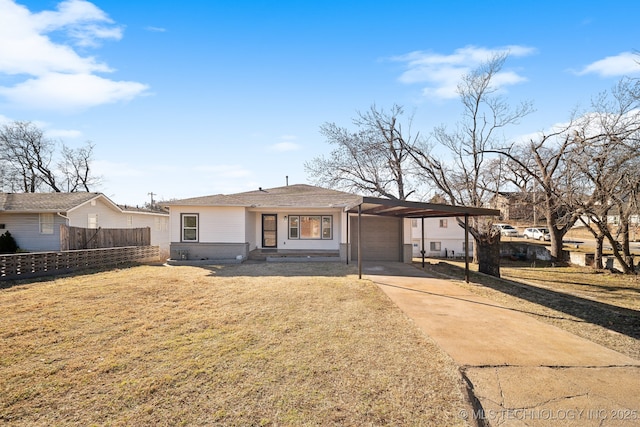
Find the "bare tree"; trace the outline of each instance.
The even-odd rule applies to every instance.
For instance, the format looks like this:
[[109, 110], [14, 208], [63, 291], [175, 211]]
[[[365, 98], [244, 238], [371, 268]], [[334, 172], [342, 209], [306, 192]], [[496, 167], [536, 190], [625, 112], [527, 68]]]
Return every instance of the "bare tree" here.
[[53, 140], [45, 137], [44, 132], [31, 122], [15, 121], [0, 127], [0, 168], [2, 175], [4, 188], [11, 188], [12, 191], [35, 192], [47, 190], [57, 192], [63, 191], [63, 187], [60, 183], [61, 177], [69, 184], [69, 191], [77, 191], [81, 188], [89, 192], [89, 186], [97, 183], [99, 179], [91, 175], [90, 166], [93, 146], [90, 142], [85, 147], [74, 150], [62, 145], [59, 161], [55, 162], [56, 152], [60, 144]]
[[[578, 119], [573, 118], [565, 124], [522, 143], [516, 143], [505, 149], [489, 151], [507, 156], [518, 173], [528, 173], [543, 196], [543, 208], [551, 238], [551, 255], [553, 260], [562, 260], [563, 238], [578, 220], [589, 225], [597, 243], [596, 266], [601, 268], [603, 241], [606, 237], [610, 241], [616, 255], [623, 265], [622, 255], [617, 253], [617, 245], [608, 228], [607, 217], [617, 199], [619, 211], [623, 211], [623, 201], [629, 197], [637, 173], [639, 115], [637, 110], [638, 86], [627, 79], [623, 80], [610, 94], [601, 94], [592, 104], [592, 111]], [[628, 245], [624, 256], [628, 258]]]
[[316, 184], [347, 191], [359, 192], [394, 199], [405, 200], [416, 191], [407, 180], [408, 173], [406, 168], [409, 158], [407, 147], [415, 142], [420, 136], [411, 136], [411, 119], [403, 130], [401, 119], [403, 108], [395, 104], [389, 112], [377, 108], [374, 104], [366, 113], [359, 113], [353, 122], [357, 129], [353, 131], [340, 127], [333, 123], [326, 123], [321, 126], [321, 133], [327, 138], [327, 142], [335, 147], [327, 157], [320, 156], [305, 164], [305, 170]]
[[[508, 56], [504, 53], [496, 55], [463, 78], [458, 87], [458, 93], [463, 106], [463, 118], [454, 130], [449, 130], [442, 125], [434, 130], [432, 141], [420, 141], [408, 147], [418, 175], [433, 184], [451, 204], [481, 207], [499, 190], [499, 183], [491, 169], [491, 163], [495, 159], [486, 153], [501, 141], [500, 131], [504, 128], [518, 123], [520, 119], [532, 111], [532, 105], [528, 102], [524, 102], [512, 108], [499, 93], [494, 81]], [[492, 227], [491, 219], [477, 218], [470, 222], [470, 232], [476, 241], [474, 259], [479, 265], [479, 271], [496, 276], [500, 276], [499, 261], [499, 249], [500, 233]]]
[[53, 151], [53, 142], [45, 138], [43, 132], [30, 122], [17, 121], [10, 124], [4, 124], [0, 130], [0, 144], [2, 148], [2, 161], [10, 171], [10, 175], [19, 177], [22, 191], [27, 192], [35, 192], [39, 190], [47, 178], [51, 176], [50, 172], [43, 176], [41, 171], [49, 166]]
[[[629, 220], [634, 208], [640, 182], [640, 110], [640, 86], [637, 81], [624, 78], [611, 91], [600, 94], [592, 103], [592, 112], [585, 115], [584, 124], [576, 136], [576, 142], [569, 158], [575, 169], [580, 170], [595, 203], [583, 207], [585, 215], [588, 215], [590, 228], [597, 242], [596, 259], [596, 268], [602, 268], [602, 244], [604, 239], [608, 240], [615, 256], [625, 273], [634, 272], [634, 266], [629, 247]], [[619, 219], [617, 238], [622, 240], [621, 246], [613, 234], [608, 219], [611, 210], [616, 209]]]
[[578, 219], [581, 213], [576, 209], [576, 200], [585, 203], [583, 187], [576, 186], [579, 181], [575, 173], [566, 162], [567, 153], [571, 150], [575, 142], [574, 120], [571, 120], [567, 125], [557, 126], [548, 133], [541, 133], [537, 136], [523, 142], [515, 143], [506, 148], [490, 150], [489, 152], [498, 153], [509, 159], [509, 165], [515, 173], [528, 175], [533, 181], [533, 190], [536, 195], [540, 194], [543, 213], [545, 217], [551, 238], [551, 245], [550, 249], [552, 260], [557, 261], [562, 259], [563, 237]]
[[58, 164], [58, 167], [67, 185], [67, 192], [86, 191], [90, 191], [90, 188], [99, 184], [101, 178], [91, 175], [90, 166], [95, 145], [88, 141], [85, 146], [74, 149], [70, 148], [63, 144], [61, 152], [61, 158]]

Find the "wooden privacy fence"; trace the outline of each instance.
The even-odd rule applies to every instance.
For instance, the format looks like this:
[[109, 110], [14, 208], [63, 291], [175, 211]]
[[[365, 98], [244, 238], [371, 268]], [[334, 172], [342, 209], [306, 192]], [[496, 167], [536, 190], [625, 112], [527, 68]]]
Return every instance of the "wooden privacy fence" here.
[[156, 262], [160, 259], [158, 246], [136, 246], [132, 247], [124, 247], [67, 251], [61, 252], [45, 252], [4, 255], [0, 255], [0, 280], [10, 280], [67, 273], [84, 269], [112, 267], [133, 262]]
[[150, 246], [151, 232], [149, 227], [141, 228], [112, 229], [106, 228], [92, 229], [60, 225], [60, 249], [64, 251], [69, 250], [91, 249], [133, 246]]

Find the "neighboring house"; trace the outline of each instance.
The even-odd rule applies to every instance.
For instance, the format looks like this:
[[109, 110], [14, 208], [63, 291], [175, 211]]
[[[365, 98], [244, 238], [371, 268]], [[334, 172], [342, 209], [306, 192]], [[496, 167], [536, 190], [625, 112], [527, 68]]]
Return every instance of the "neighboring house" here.
[[168, 255], [169, 241], [169, 232], [168, 228], [169, 216], [166, 211], [154, 211], [118, 206], [103, 194], [82, 192], [64, 193], [0, 193], [0, 234], [9, 231], [21, 249], [31, 252], [60, 250], [60, 225], [65, 225], [83, 228], [138, 228], [151, 227], [151, 244], [160, 247], [160, 252]]
[[[170, 253], [172, 259], [207, 260], [246, 259], [255, 251], [304, 255], [308, 253], [332, 254], [342, 260], [358, 259], [358, 241], [362, 249], [360, 253], [363, 261], [395, 261], [410, 262], [412, 257], [411, 218], [424, 216], [497, 215], [498, 211], [443, 205], [372, 198], [308, 185], [301, 184], [228, 195], [213, 195], [166, 202], [170, 215]], [[448, 218], [453, 227], [456, 218]]]
[[[460, 226], [456, 218], [424, 218], [424, 249], [426, 257], [463, 257], [465, 246], [465, 228]], [[423, 248], [422, 240], [423, 238], [421, 219], [411, 219], [412, 255], [415, 257], [421, 257]], [[469, 255], [473, 257], [473, 244], [474, 240], [469, 232]]]
[[492, 199], [490, 203], [492, 208], [500, 210], [500, 218], [505, 221], [523, 221], [536, 223], [544, 218], [544, 210], [540, 207], [544, 202], [544, 194], [540, 192], [498, 192]]

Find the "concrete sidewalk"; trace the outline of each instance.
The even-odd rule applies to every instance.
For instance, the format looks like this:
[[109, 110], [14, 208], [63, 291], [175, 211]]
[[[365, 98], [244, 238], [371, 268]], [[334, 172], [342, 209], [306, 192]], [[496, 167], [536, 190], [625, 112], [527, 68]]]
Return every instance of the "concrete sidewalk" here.
[[478, 296], [447, 280], [430, 277], [424, 272], [409, 265], [398, 263], [365, 263], [363, 269], [364, 277], [374, 282], [423, 330], [458, 364], [482, 410], [470, 414], [462, 408], [459, 415], [468, 419], [471, 425], [514, 426], [625, 426], [640, 425], [640, 360], [633, 359], [536, 319], [526, 313], [501, 306], [490, 300]]

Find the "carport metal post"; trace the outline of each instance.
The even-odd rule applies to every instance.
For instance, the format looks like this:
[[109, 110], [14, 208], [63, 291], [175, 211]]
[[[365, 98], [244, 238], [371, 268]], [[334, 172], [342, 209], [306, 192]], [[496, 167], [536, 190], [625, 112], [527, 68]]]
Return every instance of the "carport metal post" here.
[[359, 279], [363, 278], [362, 277], [362, 271], [361, 238], [361, 224], [362, 208], [362, 204], [358, 205], [358, 227], [357, 240], [358, 248], [357, 252], [358, 260], [358, 265]]
[[466, 283], [469, 283], [469, 246], [468, 227], [468, 223], [469, 215], [465, 213], [465, 279]]
[[422, 248], [421, 247], [422, 262], [422, 266], [423, 270], [425, 267], [425, 240], [424, 231], [425, 233], [424, 226], [424, 217], [422, 217], [421, 220], [421, 234], [422, 234], [421, 238], [421, 242]]
[[347, 210], [346, 217], [346, 263], [348, 266], [349, 262], [349, 258], [351, 250], [350, 249], [350, 241], [349, 228], [350, 216], [348, 211]]

